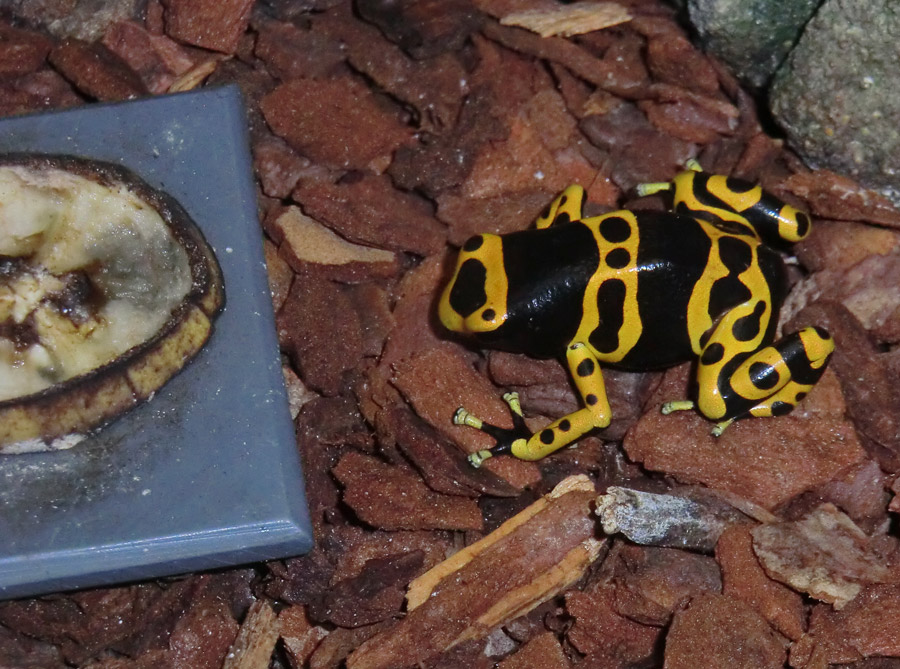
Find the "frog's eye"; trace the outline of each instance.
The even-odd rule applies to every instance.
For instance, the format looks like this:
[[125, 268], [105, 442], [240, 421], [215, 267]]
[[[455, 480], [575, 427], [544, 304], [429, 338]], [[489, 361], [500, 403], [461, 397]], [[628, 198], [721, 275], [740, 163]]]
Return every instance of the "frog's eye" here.
[[504, 266], [502, 239], [498, 235], [485, 234], [472, 237], [462, 247], [454, 276], [445, 289], [438, 306], [438, 314], [445, 327], [456, 332], [485, 332], [494, 330], [506, 320], [507, 278]]
[[455, 312], [465, 319], [488, 302], [485, 287], [487, 276], [487, 270], [482, 262], [474, 258], [469, 258], [463, 262], [458, 271], [449, 294], [449, 303]]

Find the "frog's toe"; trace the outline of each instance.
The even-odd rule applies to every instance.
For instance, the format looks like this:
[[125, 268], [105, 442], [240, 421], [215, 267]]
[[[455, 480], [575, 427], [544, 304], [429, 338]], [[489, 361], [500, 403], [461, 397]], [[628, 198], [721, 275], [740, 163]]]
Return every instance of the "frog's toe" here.
[[493, 453], [488, 449], [484, 449], [471, 454], [468, 457], [468, 463], [475, 468], [479, 468], [483, 463], [486, 460], [493, 457]]
[[692, 410], [695, 405], [693, 401], [689, 400], [678, 400], [666, 402], [661, 406], [661, 412], [663, 415], [667, 415], [676, 411]]
[[718, 423], [711, 429], [710, 434], [715, 437], [721, 436], [728, 427], [733, 423], [735, 419], [731, 418]]
[[469, 455], [467, 460], [473, 467], [478, 468], [487, 460], [495, 456], [502, 455], [507, 455], [511, 453], [512, 449], [512, 445], [516, 440], [499, 442], [493, 447], [489, 449], [483, 449]]
[[483, 422], [463, 407], [459, 407], [454, 414], [452, 420], [455, 425], [465, 425], [477, 429], [482, 430]]

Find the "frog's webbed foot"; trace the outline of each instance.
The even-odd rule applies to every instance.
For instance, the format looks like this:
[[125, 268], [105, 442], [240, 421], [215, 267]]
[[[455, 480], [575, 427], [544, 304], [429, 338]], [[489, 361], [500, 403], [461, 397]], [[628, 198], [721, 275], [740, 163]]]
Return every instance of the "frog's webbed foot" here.
[[[668, 415], [676, 411], [680, 411], [691, 410], [695, 408], [695, 403], [690, 400], [677, 400], [665, 402], [661, 408], [662, 415]], [[730, 418], [716, 423], [710, 431], [710, 434], [715, 437], [719, 437], [725, 430], [729, 426], [734, 422], [735, 418]]]
[[480, 467], [483, 462], [493, 456], [511, 453], [513, 444], [518, 441], [525, 442], [530, 438], [532, 433], [526, 426], [520, 405], [518, 393], [508, 392], [503, 395], [503, 399], [509, 406], [514, 425], [512, 429], [504, 428], [485, 422], [478, 418], [461, 406], [453, 416], [453, 424], [469, 426], [484, 432], [496, 440], [495, 446], [489, 449], [483, 449], [469, 455], [468, 460], [473, 467]]

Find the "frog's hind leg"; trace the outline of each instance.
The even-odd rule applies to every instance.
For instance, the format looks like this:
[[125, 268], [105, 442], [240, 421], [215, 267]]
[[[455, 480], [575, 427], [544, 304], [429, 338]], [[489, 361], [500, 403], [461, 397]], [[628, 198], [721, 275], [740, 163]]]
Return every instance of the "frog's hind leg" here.
[[[778, 416], [790, 413], [820, 379], [826, 368], [834, 349], [834, 341], [826, 331], [817, 327], [809, 327], [786, 336], [760, 353], [773, 350], [780, 356], [790, 375], [789, 380], [776, 391], [749, 409], [748, 414], [759, 417]], [[759, 383], [755, 379], [766, 377], [769, 372], [759, 365], [755, 355], [739, 367], [732, 380], [732, 384]], [[769, 352], [765, 357], [773, 357]]]
[[567, 187], [538, 217], [535, 222], [536, 228], [543, 229], [555, 224], [561, 224], [581, 220], [585, 195], [584, 188], [576, 183]]
[[[735, 420], [749, 416], [782, 416], [792, 411], [821, 377], [824, 372], [834, 348], [834, 341], [824, 329], [809, 327], [784, 337], [773, 344], [751, 353], [742, 353], [725, 360], [722, 354], [723, 348], [714, 342], [708, 343], [700, 360], [698, 371], [698, 408], [706, 417], [718, 422], [711, 432], [718, 437]], [[663, 413], [692, 407], [691, 402], [671, 402], [663, 406]], [[711, 378], [710, 372], [715, 372], [715, 379]]]

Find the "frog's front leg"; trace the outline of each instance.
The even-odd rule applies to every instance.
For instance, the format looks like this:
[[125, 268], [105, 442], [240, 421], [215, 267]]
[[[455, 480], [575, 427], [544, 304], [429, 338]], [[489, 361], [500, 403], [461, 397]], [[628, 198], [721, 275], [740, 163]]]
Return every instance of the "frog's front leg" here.
[[479, 451], [469, 456], [470, 463], [477, 467], [490, 457], [501, 454], [510, 454], [517, 458], [525, 460], [538, 460], [575, 441], [591, 430], [608, 426], [611, 419], [611, 413], [600, 367], [595, 356], [589, 347], [578, 341], [567, 346], [566, 362], [584, 407], [551, 423], [536, 433], [530, 433], [525, 426], [518, 403], [518, 396], [513, 393], [503, 395], [512, 410], [514, 429], [499, 428], [479, 420], [463, 409], [457, 410], [453, 421], [458, 424], [465, 424], [483, 431], [497, 439], [497, 443], [493, 448]]
[[[781, 416], [791, 412], [821, 377], [834, 349], [834, 341], [824, 329], [809, 327], [784, 337], [773, 344], [751, 353], [743, 353], [727, 358], [726, 349], [713, 335], [705, 347], [698, 366], [698, 408], [708, 418], [718, 421], [712, 431], [713, 436], [720, 436], [733, 421], [750, 415], [760, 417]], [[688, 401], [667, 402], [662, 409], [663, 413], [692, 408], [695, 403]]]

